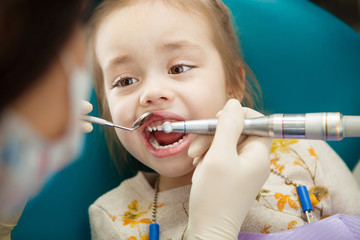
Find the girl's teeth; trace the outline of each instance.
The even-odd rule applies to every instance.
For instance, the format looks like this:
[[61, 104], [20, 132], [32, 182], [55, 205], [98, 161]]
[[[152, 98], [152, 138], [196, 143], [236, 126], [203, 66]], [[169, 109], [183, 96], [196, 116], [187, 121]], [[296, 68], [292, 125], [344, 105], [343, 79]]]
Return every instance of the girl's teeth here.
[[160, 146], [158, 142], [157, 143], [156, 139], [152, 138], [149, 140], [149, 142], [152, 146], [153, 147], [156, 149], [169, 149], [169, 148], [177, 146], [179, 144], [184, 141], [184, 140], [186, 136], [185, 136], [179, 140], [178, 141], [173, 143], [173, 144], [162, 146]]
[[149, 132], [158, 131], [162, 131], [162, 128], [160, 124], [159, 126], [153, 127], [149, 127], [151, 126], [147, 127], [147, 128]]

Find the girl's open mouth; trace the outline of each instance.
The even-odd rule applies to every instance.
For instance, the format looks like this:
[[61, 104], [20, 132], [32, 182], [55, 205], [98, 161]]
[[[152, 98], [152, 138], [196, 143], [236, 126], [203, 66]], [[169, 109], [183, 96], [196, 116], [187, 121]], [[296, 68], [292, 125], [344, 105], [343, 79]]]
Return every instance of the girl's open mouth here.
[[160, 130], [163, 122], [157, 122], [159, 123], [152, 124], [150, 124], [154, 126], [148, 126], [146, 130], [150, 133], [149, 138], [149, 142], [153, 148], [157, 149], [168, 149], [177, 145], [183, 142], [185, 138], [185, 134], [181, 133], [164, 133], [164, 132]]
[[175, 155], [185, 150], [190, 144], [190, 139], [187, 134], [181, 133], [166, 133], [161, 130], [161, 125], [165, 122], [171, 122], [184, 120], [179, 117], [173, 115], [170, 119], [169, 113], [154, 113], [154, 115], [144, 126], [142, 135], [145, 141], [145, 145], [154, 156], [159, 157], [165, 157]]

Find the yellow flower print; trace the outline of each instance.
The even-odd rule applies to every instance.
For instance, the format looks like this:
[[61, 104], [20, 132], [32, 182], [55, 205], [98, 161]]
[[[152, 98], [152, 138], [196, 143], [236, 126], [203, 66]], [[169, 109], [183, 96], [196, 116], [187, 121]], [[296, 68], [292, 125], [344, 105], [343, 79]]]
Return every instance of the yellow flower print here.
[[265, 224], [263, 228], [260, 232], [261, 233], [266, 234], [270, 234], [269, 229], [272, 227], [269, 225]]
[[280, 211], [283, 211], [286, 203], [288, 203], [291, 208], [298, 209], [298, 205], [295, 201], [291, 199], [289, 195], [284, 195], [278, 192], [276, 192], [274, 196], [275, 196], [276, 199], [279, 199], [277, 206]]
[[256, 195], [256, 199], [258, 202], [263, 195], [264, 194], [268, 193], [271, 191], [266, 189], [261, 189], [257, 196]]
[[130, 202], [132, 203], [128, 205], [128, 209], [131, 210], [137, 211], [139, 207], [137, 200], [132, 201], [134, 202]]
[[272, 166], [281, 173], [282, 173], [285, 167], [285, 164], [278, 164], [278, 160], [281, 158], [277, 155], [279, 154], [276, 154], [275, 158], [271, 159], [270, 162], [271, 166]]
[[130, 224], [132, 228], [140, 223], [144, 223], [147, 224], [151, 223], [151, 220], [149, 218], [145, 218], [139, 219], [150, 210], [151, 206], [151, 203], [147, 210], [145, 210], [140, 208], [137, 200], [133, 200], [128, 206], [128, 208], [129, 210], [123, 213], [125, 214], [121, 215], [122, 217], [123, 224], [124, 226]]
[[314, 210], [316, 206], [319, 202], [319, 201], [314, 194], [310, 194], [309, 197], [313, 208]]
[[[141, 235], [139, 239], [140, 240], [149, 240], [149, 235], [147, 234], [143, 235]], [[129, 240], [138, 240], [138, 238], [134, 236], [132, 236], [127, 239]]]
[[118, 218], [116, 217], [118, 216], [114, 215], [109, 214], [109, 216], [112, 220], [113, 221], [114, 221]]
[[140, 220], [139, 223], [150, 224], [153, 222], [148, 218], [144, 218]]
[[318, 201], [320, 201], [325, 198], [328, 198], [329, 196], [329, 192], [327, 187], [319, 185], [315, 185], [315, 186], [309, 188], [309, 195], [314, 194], [312, 195], [316, 195], [315, 196]]
[[318, 160], [317, 153], [316, 155], [315, 151], [312, 146], [308, 149], [308, 150], [310, 154], [310, 155], [314, 157]]
[[272, 141], [274, 142], [273, 143], [271, 147], [270, 153], [272, 154], [276, 152], [278, 150], [283, 153], [289, 153], [290, 151], [289, 145], [295, 144], [299, 141], [295, 139], [276, 139]]
[[296, 227], [296, 225], [298, 222], [294, 220], [290, 222], [289, 221], [287, 228], [287, 229], [291, 229]]
[[305, 165], [302, 159], [298, 158], [296, 158], [293, 163], [293, 165], [294, 165], [297, 166], [295, 165], [301, 166], [305, 166]]
[[145, 234], [140, 236], [140, 240], [148, 240], [149, 238], [149, 234]]

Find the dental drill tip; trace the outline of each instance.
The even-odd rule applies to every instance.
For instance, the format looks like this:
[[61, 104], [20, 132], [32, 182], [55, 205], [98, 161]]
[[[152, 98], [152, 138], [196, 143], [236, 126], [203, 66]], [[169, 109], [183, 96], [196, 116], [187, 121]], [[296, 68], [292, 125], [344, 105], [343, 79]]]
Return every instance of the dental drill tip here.
[[169, 122], [164, 122], [161, 127], [163, 132], [168, 133], [172, 132], [173, 128], [172, 130], [172, 124]]

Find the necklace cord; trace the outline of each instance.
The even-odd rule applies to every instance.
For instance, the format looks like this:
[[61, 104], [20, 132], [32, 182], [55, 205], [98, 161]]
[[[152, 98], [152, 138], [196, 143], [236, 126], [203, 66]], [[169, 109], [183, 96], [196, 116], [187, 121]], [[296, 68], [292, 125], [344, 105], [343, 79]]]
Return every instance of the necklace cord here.
[[279, 176], [285, 180], [285, 184], [295, 186], [300, 202], [302, 210], [306, 217], [307, 222], [310, 223], [314, 222], [315, 220], [313, 209], [309, 195], [308, 191], [305, 185], [301, 185], [297, 183], [296, 183], [290, 178], [286, 176], [282, 173], [274, 168], [270, 168], [270, 172]]
[[154, 197], [152, 207], [152, 223], [156, 223], [156, 212], [157, 202], [158, 192], [160, 176], [156, 179], [156, 180], [154, 188]]

